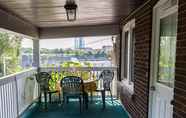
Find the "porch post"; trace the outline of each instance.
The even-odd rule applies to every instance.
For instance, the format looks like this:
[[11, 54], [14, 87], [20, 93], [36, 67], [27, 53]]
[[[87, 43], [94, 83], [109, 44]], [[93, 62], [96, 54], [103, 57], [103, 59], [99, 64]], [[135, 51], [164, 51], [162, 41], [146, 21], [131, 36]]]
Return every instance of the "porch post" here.
[[40, 59], [39, 56], [40, 58], [39, 44], [39, 39], [34, 39], [33, 42], [33, 67], [39, 68], [40, 63]]

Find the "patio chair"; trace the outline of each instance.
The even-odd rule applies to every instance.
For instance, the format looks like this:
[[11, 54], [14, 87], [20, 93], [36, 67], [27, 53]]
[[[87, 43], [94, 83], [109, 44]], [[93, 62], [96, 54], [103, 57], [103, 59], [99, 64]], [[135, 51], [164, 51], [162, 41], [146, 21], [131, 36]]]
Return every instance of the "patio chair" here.
[[103, 70], [100, 75], [99, 78], [99, 80], [103, 80], [103, 87], [101, 88], [97, 88], [96, 92], [101, 92], [102, 96], [103, 103], [104, 105], [103, 106], [105, 107], [105, 92], [108, 91], [110, 92], [111, 100], [113, 105], [113, 98], [111, 89], [112, 83], [112, 81], [114, 77], [114, 72], [110, 70]]
[[47, 108], [47, 95], [49, 95], [49, 102], [51, 103], [52, 94], [57, 93], [58, 93], [59, 97], [59, 103], [60, 101], [60, 91], [58, 90], [50, 90], [49, 87], [49, 80], [51, 79], [51, 75], [49, 73], [45, 72], [38, 72], [40, 73], [36, 74], [36, 79], [39, 85], [39, 103], [41, 103], [42, 92], [43, 93], [44, 93], [45, 108], [46, 110]]
[[88, 95], [84, 90], [84, 86], [82, 78], [75, 76], [66, 76], [68, 77], [64, 77], [61, 81], [61, 85], [63, 96], [63, 107], [66, 100], [67, 104], [68, 103], [70, 98], [74, 98], [79, 99], [80, 108], [80, 112], [81, 112], [82, 100], [83, 98], [83, 103], [86, 103], [86, 108], [88, 108], [88, 103], [87, 105], [88, 99]]

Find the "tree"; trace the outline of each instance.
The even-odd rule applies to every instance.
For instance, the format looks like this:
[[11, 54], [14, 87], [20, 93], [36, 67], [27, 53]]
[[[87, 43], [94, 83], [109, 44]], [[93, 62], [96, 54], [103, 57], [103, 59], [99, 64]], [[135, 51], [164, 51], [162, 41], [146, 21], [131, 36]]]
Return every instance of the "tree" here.
[[7, 74], [11, 74], [15, 72], [16, 72], [21, 69], [20, 66], [18, 66], [19, 63], [18, 58], [20, 54], [21, 42], [22, 37], [15, 35], [13, 35], [6, 33], [1, 32], [0, 35], [0, 67], [1, 65], [0, 73], [3, 73], [4, 68], [3, 70], [2, 67], [4, 66], [2, 66], [4, 62], [3, 61], [3, 60], [7, 60], [5, 61], [6, 63], [6, 68]]

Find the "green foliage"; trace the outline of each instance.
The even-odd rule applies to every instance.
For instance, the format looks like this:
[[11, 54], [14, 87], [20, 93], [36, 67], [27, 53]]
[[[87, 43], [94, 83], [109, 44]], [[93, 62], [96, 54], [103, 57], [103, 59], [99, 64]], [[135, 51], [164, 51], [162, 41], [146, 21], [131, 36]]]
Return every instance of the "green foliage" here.
[[[54, 69], [51, 74], [51, 80], [49, 82], [49, 86], [50, 90], [56, 90], [57, 86], [57, 84], [60, 80], [66, 76], [77, 76], [81, 77], [85, 80], [87, 80], [91, 78], [91, 75], [94, 79], [95, 78], [93, 74], [92, 76], [91, 73], [87, 71], [77, 71], [79, 70], [66, 71], [56, 72]], [[75, 68], [86, 67], [93, 67], [93, 64], [92, 64], [88, 62], [86, 62], [82, 63], [77, 61], [78, 62], [72, 61], [68, 61], [64, 62], [62, 65], [61, 63], [61, 68], [67, 68], [72, 67], [70, 68], [77, 67]], [[53, 66], [54, 68], [54, 65]]]
[[2, 64], [3, 66], [3, 60], [6, 60], [6, 71], [7, 73], [5, 74], [11, 74], [19, 71], [22, 70], [20, 66], [19, 67], [19, 62], [18, 58], [20, 54], [21, 42], [21, 40], [22, 38], [18, 36], [14, 35], [13, 35], [6, 33], [1, 32], [0, 35], [0, 67], [1, 65], [0, 73], [4, 73], [1, 71], [3, 71], [2, 66], [3, 68]]

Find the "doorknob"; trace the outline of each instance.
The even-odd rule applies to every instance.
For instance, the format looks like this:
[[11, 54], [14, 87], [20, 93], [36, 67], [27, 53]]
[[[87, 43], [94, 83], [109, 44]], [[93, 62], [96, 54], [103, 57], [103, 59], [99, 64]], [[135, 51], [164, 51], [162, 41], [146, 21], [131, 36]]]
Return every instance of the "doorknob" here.
[[173, 105], [174, 105], [174, 100], [171, 100], [170, 104]]
[[150, 89], [151, 91], [155, 91], [156, 89], [156, 87], [155, 86], [151, 86]]

